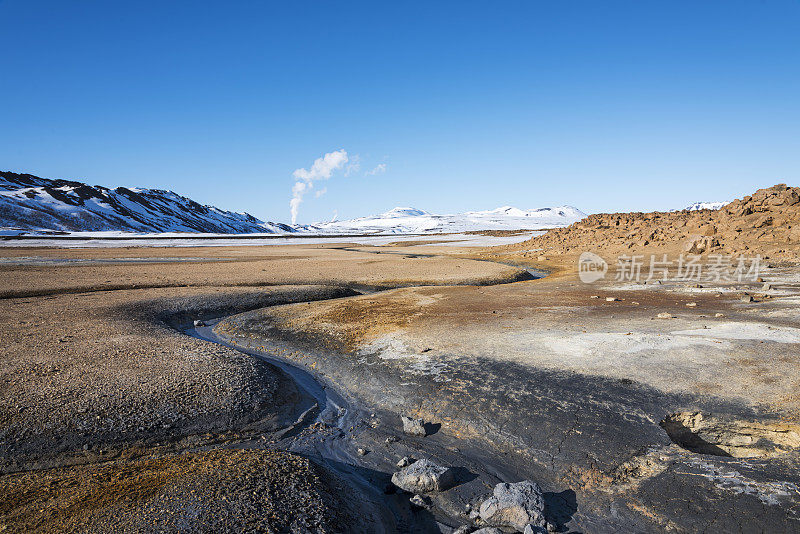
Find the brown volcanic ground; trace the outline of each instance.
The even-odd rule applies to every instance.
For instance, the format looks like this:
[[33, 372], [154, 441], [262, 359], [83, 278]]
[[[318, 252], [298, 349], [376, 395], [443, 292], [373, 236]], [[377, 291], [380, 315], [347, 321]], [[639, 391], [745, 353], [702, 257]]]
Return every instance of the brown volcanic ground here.
[[[774, 259], [797, 259], [798, 189], [777, 185], [715, 211], [600, 215], [518, 245], [481, 251], [446, 248], [332, 246], [84, 249], [0, 248], [0, 304], [0, 443], [0, 530], [26, 532], [111, 530], [170, 531], [178, 524], [201, 530], [375, 531], [377, 509], [326, 467], [272, 447], [270, 435], [304, 408], [296, 390], [280, 372], [230, 349], [189, 338], [173, 329], [193, 320], [269, 307], [241, 316], [255, 320], [230, 326], [268, 328], [291, 339], [315, 339], [314, 351], [293, 353], [297, 363], [340, 382], [342, 390], [389, 403], [394, 416], [406, 413], [442, 423], [441, 431], [420, 441], [450, 444], [489, 443], [515, 468], [557, 495], [573, 491], [578, 503], [569, 527], [583, 532], [734, 530], [792, 531], [800, 507], [796, 493], [780, 496], [781, 505], [763, 505], [778, 484], [795, 484], [800, 467], [800, 448], [753, 461], [696, 454], [672, 443], [658, 422], [668, 414], [715, 413], [731, 418], [734, 429], [754, 422], [771, 430], [799, 424], [800, 278], [796, 267], [765, 269], [764, 278], [774, 289], [751, 284], [582, 284], [568, 262], [582, 250], [761, 254]], [[413, 440], [389, 444], [380, 439], [355, 443], [372, 450], [352, 463], [388, 474]], [[436, 501], [462, 513], [471, 491], [483, 492], [494, 479], [484, 474]], [[470, 261], [467, 256], [550, 269], [548, 278], [487, 287], [471, 285], [518, 280], [519, 270], [495, 263]], [[351, 286], [399, 287], [391, 291], [346, 297]], [[303, 301], [339, 295], [344, 298], [317, 302]], [[745, 291], [756, 296], [753, 302], [739, 300]], [[725, 484], [716, 484], [716, 473], [726, 473]]]
[[568, 227], [556, 229], [509, 248], [518, 250], [527, 249], [526, 256], [545, 254], [561, 255], [589, 251], [601, 253], [621, 254], [646, 248], [651, 253], [672, 253], [750, 255], [759, 254], [774, 260], [797, 260], [800, 256], [800, 188], [779, 184], [732, 202], [719, 210], [680, 211], [674, 212], [594, 214]]
[[238, 450], [217, 450], [136, 459], [125, 464], [109, 463], [77, 466], [16, 474], [4, 477], [5, 492], [0, 509], [5, 532], [167, 532], [203, 530], [217, 532], [342, 532], [352, 528], [352, 505], [343, 498], [345, 491], [341, 484], [306, 458], [280, 451]]
[[[0, 503], [0, 532], [204, 531], [209, 532], [374, 532], [373, 506], [326, 468], [292, 454], [267, 450], [275, 434], [292, 425], [307, 407], [293, 381], [268, 364], [234, 350], [186, 336], [177, 330], [201, 319], [277, 304], [351, 295], [348, 285], [394, 286], [433, 283], [467, 284], [512, 281], [522, 272], [515, 267], [455, 258], [430, 258], [409, 254], [377, 254], [316, 245], [305, 246], [70, 249], [0, 247], [0, 396]], [[236, 451], [239, 446], [258, 450]]]

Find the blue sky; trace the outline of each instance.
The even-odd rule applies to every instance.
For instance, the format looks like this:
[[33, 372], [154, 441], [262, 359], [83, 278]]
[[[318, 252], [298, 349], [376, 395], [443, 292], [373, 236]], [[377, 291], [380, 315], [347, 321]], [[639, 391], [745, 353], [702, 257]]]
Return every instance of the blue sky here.
[[[403, 204], [442, 213], [511, 205], [523, 208], [570, 204], [589, 212], [670, 209], [698, 200], [726, 200], [778, 182], [800, 185], [800, 1], [706, 1], [334, 2], [133, 2], [0, 0], [0, 113], [0, 165], [1, 169], [112, 186], [124, 185], [171, 189], [197, 200], [271, 220], [288, 221], [294, 170], [310, 168], [315, 159], [339, 149], [359, 158], [360, 169], [337, 170], [314, 190], [328, 189], [320, 198], [308, 193], [299, 208], [298, 222], [362, 216]], [[366, 174], [383, 163], [386, 171]]]

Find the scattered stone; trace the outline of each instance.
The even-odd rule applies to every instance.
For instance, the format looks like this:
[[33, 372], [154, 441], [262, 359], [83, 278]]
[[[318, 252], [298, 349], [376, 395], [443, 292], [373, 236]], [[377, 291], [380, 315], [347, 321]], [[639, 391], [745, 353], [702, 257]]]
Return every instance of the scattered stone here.
[[696, 307], [697, 305], [697, 303], [695, 302], [690, 302], [685, 305], [688, 307]]
[[388, 444], [394, 443], [400, 441], [398, 440], [400, 439], [395, 436], [390, 436], [386, 438], [385, 443]]
[[410, 458], [406, 456], [407, 457], [404, 457], [396, 463], [397, 468], [402, 468], [406, 467], [412, 463], [414, 462]]
[[548, 529], [544, 527], [538, 526], [532, 524], [528, 524], [523, 531], [523, 534], [546, 534], [548, 531]]
[[196, 327], [202, 327], [207, 326], [205, 322], [201, 320], [196, 320], [193, 323], [195, 328]]
[[405, 416], [401, 416], [402, 421], [403, 425], [403, 432], [408, 435], [425, 437], [426, 433], [424, 426], [424, 421], [420, 418], [416, 419], [409, 417]]
[[404, 490], [413, 493], [425, 493], [435, 491], [443, 491], [454, 485], [455, 479], [452, 469], [435, 464], [426, 459], [421, 459], [393, 474], [391, 480], [395, 485]]
[[473, 532], [473, 526], [469, 525], [462, 525], [453, 531], [452, 534], [469, 534]]
[[605, 301], [606, 300], [608, 302], [613, 302], [618, 301], [621, 299], [614, 297], [606, 297]]
[[480, 517], [486, 522], [491, 525], [512, 527], [522, 532], [528, 524], [546, 528], [546, 521], [544, 517], [544, 500], [541, 488], [534, 482], [526, 480], [516, 483], [500, 483], [495, 486], [492, 497], [483, 502], [480, 508]]
[[714, 317], [719, 318], [724, 317], [726, 316], [722, 313], [715, 313]]
[[703, 285], [702, 285], [698, 283], [699, 284], [695, 284], [691, 287], [698, 288], [703, 288]]
[[746, 295], [741, 297], [741, 302], [750, 303], [755, 301], [751, 295]]
[[631, 303], [632, 305], [636, 305], [636, 306], [640, 305], [640, 303], [636, 301], [632, 301]]
[[773, 289], [770, 283], [764, 283], [764, 284], [762, 287], [762, 291], [768, 291], [772, 289]]
[[721, 246], [719, 241], [716, 237], [710, 236], [700, 236], [694, 235], [689, 237], [689, 238], [685, 243], [683, 251], [692, 254], [702, 254], [705, 252], [713, 250]]
[[593, 295], [589, 297], [592, 299], [599, 299], [599, 296], [597, 295]]
[[422, 509], [428, 509], [432, 508], [432, 503], [430, 499], [421, 495], [415, 494], [410, 500], [410, 504], [414, 507]]
[[485, 527], [475, 531], [474, 530], [472, 534], [504, 534], [504, 533], [501, 529], [494, 527]]
[[668, 312], [662, 312], [657, 315], [657, 318], [662, 319], [671, 319], [676, 317], [672, 314]]
[[541, 255], [537, 257], [538, 262], [539, 261], [546, 261], [548, 258], [545, 256]]
[[358, 448], [357, 451], [358, 455], [363, 456], [365, 456], [366, 455], [368, 451], [366, 449], [362, 448]]

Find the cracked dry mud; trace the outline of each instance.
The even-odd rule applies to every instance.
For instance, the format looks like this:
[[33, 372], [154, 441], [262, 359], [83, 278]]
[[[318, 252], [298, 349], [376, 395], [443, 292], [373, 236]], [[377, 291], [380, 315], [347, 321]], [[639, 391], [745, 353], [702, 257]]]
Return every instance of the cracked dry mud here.
[[[525, 262], [523, 253], [424, 247], [423, 253], [449, 256], [419, 257], [420, 247], [275, 247], [199, 249], [1, 250], [2, 255], [90, 258], [192, 256], [216, 261], [136, 265], [4, 265], [4, 302], [0, 412], [3, 454], [3, 509], [0, 522], [6, 531], [168, 530], [178, 521], [189, 530], [267, 530], [444, 532], [470, 522], [468, 507], [478, 508], [496, 483], [532, 479], [543, 487], [547, 522], [561, 532], [679, 531], [795, 532], [800, 526], [800, 456], [796, 432], [800, 421], [800, 269], [781, 264], [765, 273], [773, 297], [743, 304], [740, 295], [757, 287], [626, 286], [609, 282], [585, 286], [572, 273], [572, 256], [545, 260], [536, 265], [553, 273], [545, 279], [505, 283], [521, 278], [519, 269], [476, 259]], [[234, 345], [287, 361], [308, 372], [349, 406], [341, 418], [315, 417], [314, 402], [285, 372], [232, 348], [187, 337], [174, 328], [189, 328], [193, 319], [211, 320], [214, 333]], [[456, 468], [456, 485], [430, 496], [431, 510], [412, 509], [403, 493], [383, 494], [398, 461], [408, 455]], [[401, 414], [435, 423], [427, 438], [403, 435]], [[360, 295], [352, 291], [395, 286], [408, 286]], [[675, 318], [655, 319], [663, 311]]]

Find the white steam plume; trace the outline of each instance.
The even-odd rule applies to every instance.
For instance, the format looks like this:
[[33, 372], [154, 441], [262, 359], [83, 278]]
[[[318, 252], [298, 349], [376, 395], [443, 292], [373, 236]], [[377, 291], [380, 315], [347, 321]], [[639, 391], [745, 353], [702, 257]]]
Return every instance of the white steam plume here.
[[293, 173], [293, 177], [297, 180], [292, 189], [292, 198], [290, 201], [291, 216], [292, 224], [296, 223], [299, 207], [303, 200], [303, 197], [308, 190], [312, 189], [316, 180], [326, 180], [330, 178], [334, 171], [343, 168], [348, 161], [348, 154], [344, 149], [328, 153], [322, 157], [315, 160], [312, 166], [308, 169], [298, 168]]

